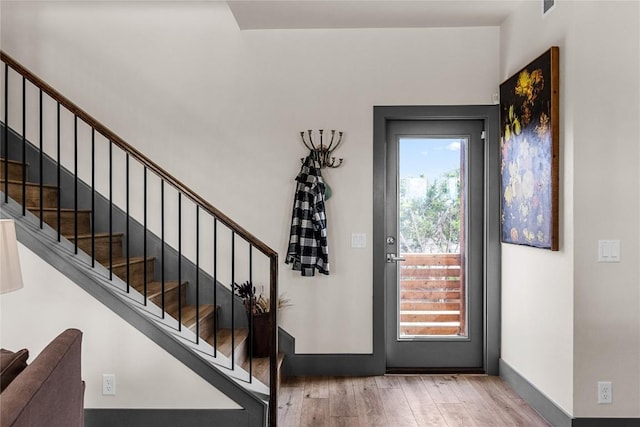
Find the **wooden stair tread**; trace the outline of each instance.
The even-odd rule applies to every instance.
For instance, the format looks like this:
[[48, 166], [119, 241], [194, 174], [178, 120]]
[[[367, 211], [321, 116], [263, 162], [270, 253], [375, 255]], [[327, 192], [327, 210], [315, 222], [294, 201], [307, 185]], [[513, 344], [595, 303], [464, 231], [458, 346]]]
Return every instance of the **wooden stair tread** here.
[[[0, 157], [0, 163], [4, 164], [5, 162], [10, 164], [14, 164], [22, 166], [23, 164], [23, 162], [18, 160], [7, 159], [3, 157]], [[26, 161], [25, 166], [30, 166], [30, 163]]]
[[[231, 354], [232, 343], [231, 336], [232, 336], [230, 328], [219, 328], [217, 334], [217, 350], [226, 356], [230, 356]], [[237, 348], [239, 344], [245, 341], [248, 336], [248, 328], [236, 328], [235, 331], [234, 344]], [[213, 339], [208, 340], [211, 345], [213, 345]]]
[[[152, 299], [162, 294], [162, 281], [151, 281], [147, 283], [147, 298]], [[165, 281], [164, 288], [165, 293], [168, 293], [178, 288], [178, 280], [172, 280], [170, 281]], [[144, 285], [137, 285], [133, 287], [141, 293], [145, 292], [144, 291]], [[182, 284], [185, 285], [189, 282], [183, 280]]]
[[[57, 212], [58, 208], [56, 207], [43, 207], [42, 210], [44, 212]], [[75, 212], [75, 209], [71, 208], [60, 208], [60, 212], [63, 213], [71, 212]], [[29, 205], [26, 209], [34, 212], [38, 212], [41, 208], [37, 206], [33, 206], [29, 207]], [[91, 213], [91, 209], [77, 209], [78, 213]]]
[[[257, 370], [261, 368], [265, 368], [268, 373], [270, 357], [264, 357], [262, 358], [252, 358], [252, 370], [254, 371], [254, 375]], [[278, 352], [277, 357], [277, 369], [281, 369], [280, 368], [284, 360], [285, 354], [284, 352]], [[249, 358], [242, 365], [243, 369], [248, 371], [249, 367]]]
[[[251, 358], [251, 374], [262, 382], [263, 384], [268, 385], [270, 384], [270, 357], [266, 357], [262, 358]], [[277, 355], [277, 361], [276, 370], [279, 371], [284, 360], [285, 354], [286, 353], [280, 352]], [[249, 358], [242, 364], [242, 368], [249, 372]]]
[[[13, 184], [22, 185], [24, 181], [20, 180], [18, 180], [10, 179], [6, 181], [10, 184]], [[57, 190], [57, 186], [56, 185], [48, 184], [42, 184], [43, 189], [44, 188], [53, 189]], [[27, 186], [35, 186], [39, 187], [41, 183], [35, 182], [26, 181], [25, 184]], [[4, 181], [4, 177], [0, 177], [0, 183], [4, 184], [5, 180]]]
[[[97, 239], [102, 238], [108, 238], [110, 234], [106, 232], [96, 232], [95, 234], [95, 238]], [[91, 239], [93, 235], [89, 234], [79, 234], [77, 239]], [[111, 234], [114, 237], [120, 237], [124, 236], [124, 232], [115, 232]], [[75, 239], [74, 236], [65, 236], [67, 239], [72, 241]]]
[[[143, 257], [139, 256], [134, 256], [136, 257], [125, 258], [127, 257], [115, 258], [112, 261], [112, 265], [113, 267], [117, 267], [126, 266], [128, 262], [130, 264], [141, 263], [145, 261]], [[155, 257], [147, 257], [146, 261], [153, 261]], [[108, 259], [107, 262], [108, 264]]]
[[[190, 329], [195, 329], [196, 321], [196, 316], [199, 315], [200, 322], [201, 321], [208, 318], [214, 314], [216, 308], [211, 304], [201, 304], [200, 307], [199, 314], [197, 311], [195, 305], [188, 305], [182, 307], [181, 316], [181, 323]], [[176, 305], [175, 313], [168, 313], [175, 318], [178, 318], [177, 307]]]

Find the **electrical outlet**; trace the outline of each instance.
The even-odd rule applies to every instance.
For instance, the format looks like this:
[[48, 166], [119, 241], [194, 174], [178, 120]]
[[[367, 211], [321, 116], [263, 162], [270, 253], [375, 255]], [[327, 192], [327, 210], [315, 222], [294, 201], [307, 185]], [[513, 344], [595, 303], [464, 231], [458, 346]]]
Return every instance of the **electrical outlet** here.
[[102, 383], [102, 394], [105, 395], [115, 395], [116, 393], [116, 383], [115, 374], [103, 374]]
[[612, 404], [612, 382], [608, 381], [598, 381], [598, 404]]

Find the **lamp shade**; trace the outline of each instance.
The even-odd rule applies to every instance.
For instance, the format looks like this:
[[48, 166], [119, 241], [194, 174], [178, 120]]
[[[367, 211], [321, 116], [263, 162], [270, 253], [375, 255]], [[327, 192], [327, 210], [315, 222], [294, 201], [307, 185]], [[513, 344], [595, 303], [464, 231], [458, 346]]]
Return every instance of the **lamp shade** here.
[[8, 220], [2, 219], [0, 222], [0, 293], [10, 292], [19, 289], [23, 287], [23, 283], [19, 259], [15, 228], [15, 224], [13, 220]]

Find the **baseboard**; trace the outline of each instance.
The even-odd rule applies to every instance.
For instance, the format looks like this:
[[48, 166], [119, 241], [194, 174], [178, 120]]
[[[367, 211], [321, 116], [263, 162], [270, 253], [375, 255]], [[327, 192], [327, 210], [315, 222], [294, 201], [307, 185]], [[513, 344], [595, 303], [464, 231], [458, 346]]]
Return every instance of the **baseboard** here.
[[574, 418], [567, 414], [514, 369], [507, 363], [500, 358], [500, 377], [508, 384], [533, 408], [554, 427], [636, 427], [640, 426], [640, 418], [629, 418], [625, 417], [617, 418]]
[[84, 410], [85, 422], [85, 427], [110, 427], [114, 426], [125, 427], [186, 427], [212, 425], [219, 427], [231, 427], [250, 426], [247, 411], [240, 409], [207, 409], [203, 410], [197, 409], [110, 409], [90, 408]]
[[373, 354], [295, 354], [295, 338], [279, 327], [279, 351], [286, 354], [281, 370], [282, 376], [364, 376], [383, 375], [385, 372], [385, 362]]
[[499, 374], [502, 379], [513, 388], [515, 392], [519, 395], [548, 422], [555, 427], [572, 427], [572, 417], [566, 413], [534, 386], [525, 378], [508, 364], [504, 360], [500, 359], [499, 364]]
[[611, 427], [638, 427], [640, 424], [640, 418], [575, 418], [573, 420], [572, 427], [604, 427], [602, 426]]

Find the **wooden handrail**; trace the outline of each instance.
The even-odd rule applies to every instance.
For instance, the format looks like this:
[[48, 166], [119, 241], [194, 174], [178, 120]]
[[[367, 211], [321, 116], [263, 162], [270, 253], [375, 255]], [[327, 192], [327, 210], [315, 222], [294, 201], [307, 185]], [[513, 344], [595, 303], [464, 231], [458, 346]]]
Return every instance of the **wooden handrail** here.
[[139, 151], [55, 89], [23, 66], [3, 51], [0, 51], [0, 59], [48, 95], [109, 140], [129, 154], [164, 180], [211, 214], [249, 243], [271, 258], [278, 258], [276, 252], [208, 202]]

